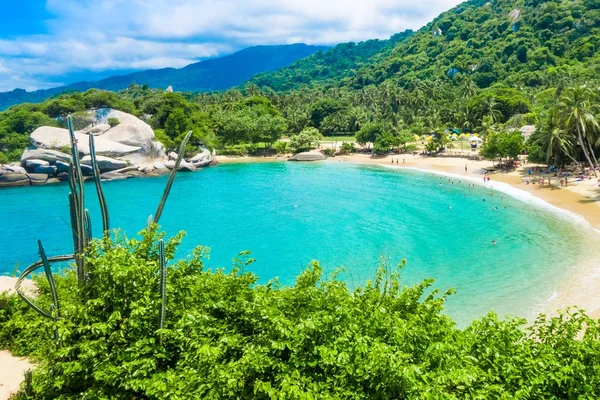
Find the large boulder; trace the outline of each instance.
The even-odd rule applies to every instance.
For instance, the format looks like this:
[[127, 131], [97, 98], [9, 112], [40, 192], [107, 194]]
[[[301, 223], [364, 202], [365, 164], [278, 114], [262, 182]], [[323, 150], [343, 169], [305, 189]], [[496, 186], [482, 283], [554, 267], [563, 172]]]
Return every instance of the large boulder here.
[[[60, 149], [70, 146], [70, 138], [68, 130], [54, 127], [43, 126], [36, 129], [30, 136], [33, 145], [39, 149]], [[106, 134], [95, 138], [95, 146], [97, 154], [112, 157], [120, 157], [141, 151], [141, 147], [131, 146], [127, 145], [105, 138]], [[78, 150], [85, 155], [89, 154], [89, 135], [79, 132], [75, 132], [75, 137], [77, 141]]]
[[28, 169], [32, 170], [36, 168], [36, 167], [45, 166], [49, 166], [49, 162], [47, 161], [36, 159], [30, 159], [26, 161], [25, 162], [25, 167]]
[[69, 163], [67, 162], [60, 161], [56, 161], [55, 165], [57, 169], [57, 173], [59, 174], [65, 172], [63, 173], [67, 173], [69, 169]]
[[168, 159], [171, 160], [175, 161], [178, 157], [178, 154], [172, 151], [168, 153]]
[[178, 169], [176, 169], [180, 172], [192, 172], [196, 171], [196, 167], [192, 164], [188, 163], [184, 160], [182, 160]]
[[7, 173], [0, 173], [0, 187], [28, 186], [30, 186], [30, 180], [26, 174], [16, 173]]
[[60, 151], [53, 150], [42, 148], [38, 148], [34, 149], [26, 149], [21, 157], [21, 161], [22, 165], [25, 165], [27, 160], [37, 159], [38, 160], [43, 160], [53, 164], [58, 161], [61, 161], [67, 163], [71, 160], [70, 154], [67, 154]]
[[[99, 168], [101, 172], [104, 172], [116, 170], [124, 168], [128, 165], [127, 161], [112, 158], [103, 156], [96, 156], [97, 163]], [[81, 160], [82, 165], [91, 166], [91, 158], [88, 154], [88, 156], [84, 156]]]
[[308, 151], [310, 152], [305, 152], [299, 153], [289, 158], [288, 161], [316, 161], [325, 160], [327, 157], [323, 154], [319, 152], [315, 151]]
[[25, 168], [22, 167], [18, 165], [10, 164], [6, 164], [1, 167], [0, 168], [0, 173], [2, 173], [2, 171], [15, 173], [25, 174], [26, 172]]
[[108, 121], [109, 118], [116, 118], [120, 123], [106, 131], [102, 136], [102, 138], [114, 141], [129, 146], [140, 147], [144, 153], [148, 153], [155, 149], [155, 134], [151, 127], [146, 123], [135, 116], [127, 113], [112, 109], [102, 112], [102, 119]]
[[46, 165], [47, 166], [39, 165], [41, 166], [36, 166], [33, 170], [34, 173], [38, 174], [42, 174], [55, 175], [57, 172], [57, 168], [56, 166]]
[[207, 159], [205, 159], [201, 161], [193, 163], [194, 166], [198, 168], [203, 167], [205, 167], [209, 165], [213, 162], [213, 159], [211, 158]]
[[48, 179], [48, 174], [30, 173], [26, 175], [29, 179], [32, 186], [36, 186], [46, 184], [46, 183]]
[[201, 153], [196, 154], [193, 158], [190, 159], [190, 162], [195, 163], [201, 162], [202, 161], [211, 157], [211, 154], [209, 150], [208, 149], [204, 149]]

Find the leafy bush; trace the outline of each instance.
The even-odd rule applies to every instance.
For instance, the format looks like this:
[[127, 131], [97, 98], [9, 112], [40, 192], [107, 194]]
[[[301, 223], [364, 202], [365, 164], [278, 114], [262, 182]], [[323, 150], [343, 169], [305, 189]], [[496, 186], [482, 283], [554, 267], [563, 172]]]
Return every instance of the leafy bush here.
[[340, 148], [340, 154], [349, 154], [354, 153], [357, 151], [353, 142], [343, 142]]
[[248, 155], [248, 150], [246, 145], [241, 144], [237, 145], [227, 146], [220, 150], [219, 149], [219, 153], [222, 155], [239, 156], [243, 156]]
[[[87, 265], [91, 278], [83, 288], [78, 288], [74, 270], [55, 278], [61, 306], [61, 318], [56, 321], [40, 316], [15, 296], [0, 295], [0, 344], [18, 355], [32, 355], [39, 363], [32, 375], [32, 397], [41, 399], [118, 398], [306, 398], [584, 398], [600, 397], [600, 325], [576, 310], [552, 319], [540, 317], [532, 327], [524, 328], [524, 319], [500, 320], [492, 313], [462, 330], [456, 328], [452, 320], [441, 311], [449, 292], [439, 295], [430, 289], [431, 279], [411, 287], [402, 286], [400, 271], [379, 269], [373, 280], [352, 290], [334, 276], [326, 279], [318, 262], [313, 262], [297, 279], [293, 287], [280, 287], [276, 280], [260, 286], [255, 275], [244, 271], [250, 262], [248, 251], [240, 253], [230, 272], [205, 270], [203, 262], [207, 250], [199, 246], [188, 259], [169, 263], [166, 274], [166, 310], [163, 329], [159, 329], [161, 298], [157, 240], [162, 237], [153, 226], [138, 239], [115, 238], [92, 242]], [[47, 307], [52, 301], [48, 284], [40, 278], [38, 303]], [[166, 258], [171, 261], [182, 234], [166, 242]], [[585, 323], [588, 327], [582, 340], [574, 339]]]
[[335, 156], [335, 151], [331, 148], [325, 148], [321, 150], [321, 153], [327, 156]]
[[418, 149], [416, 144], [409, 144], [399, 148], [400, 153], [410, 153], [416, 151]]
[[273, 147], [279, 155], [280, 154], [284, 154], [288, 152], [289, 143], [285, 141], [277, 141], [273, 146]]
[[118, 118], [108, 118], [107, 120], [108, 124], [112, 127], [119, 125], [120, 121], [119, 122]]
[[2, 152], [0, 152], [0, 164], [7, 164], [9, 161], [8, 157]]

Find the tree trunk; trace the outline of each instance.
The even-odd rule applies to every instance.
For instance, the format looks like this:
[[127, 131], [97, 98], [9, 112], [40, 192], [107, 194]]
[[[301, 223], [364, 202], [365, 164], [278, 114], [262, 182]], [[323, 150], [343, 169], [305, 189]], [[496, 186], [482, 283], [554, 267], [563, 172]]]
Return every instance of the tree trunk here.
[[[588, 153], [588, 151], [583, 139], [583, 136], [578, 126], [577, 130], [578, 136], [578, 140], [579, 144], [581, 147], [588, 162], [590, 167], [591, 167], [592, 171], [594, 171], [594, 165]], [[585, 171], [582, 165], [582, 171], [585, 175]]]
[[[596, 167], [598, 167], [598, 161], [595, 155], [594, 150], [589, 140], [588, 141], [586, 137], [586, 142], [591, 155], [593, 160]], [[597, 177], [597, 174], [595, 169], [593, 167], [592, 170], [594, 174], [595, 177]]]

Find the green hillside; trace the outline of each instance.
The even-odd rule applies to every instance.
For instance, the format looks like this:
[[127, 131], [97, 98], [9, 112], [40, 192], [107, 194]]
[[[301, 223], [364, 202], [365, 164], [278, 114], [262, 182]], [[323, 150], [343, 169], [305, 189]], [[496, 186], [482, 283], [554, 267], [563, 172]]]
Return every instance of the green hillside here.
[[277, 90], [288, 90], [304, 86], [344, 86], [356, 89], [371, 85], [377, 85], [389, 80], [404, 87], [409, 87], [418, 81], [460, 79], [467, 76], [483, 89], [496, 83], [534, 87], [558, 83], [566, 78], [591, 78], [600, 74], [600, 0], [474, 0], [463, 3], [440, 15], [413, 35], [407, 32], [393, 36], [389, 41], [369, 41], [358, 44], [342, 44], [324, 53], [320, 52], [280, 70], [261, 74], [251, 79], [252, 83]]
[[308, 57], [299, 60], [288, 66], [278, 70], [261, 73], [251, 79], [250, 83], [263, 87], [269, 87], [274, 90], [281, 91], [296, 89], [300, 87], [337, 84], [340, 79], [353, 76], [359, 69], [370, 65], [381, 59], [390, 53], [394, 46], [401, 43], [414, 33], [410, 30], [394, 35], [387, 40], [370, 40], [358, 43], [351, 42], [340, 44], [326, 51], [320, 51]]

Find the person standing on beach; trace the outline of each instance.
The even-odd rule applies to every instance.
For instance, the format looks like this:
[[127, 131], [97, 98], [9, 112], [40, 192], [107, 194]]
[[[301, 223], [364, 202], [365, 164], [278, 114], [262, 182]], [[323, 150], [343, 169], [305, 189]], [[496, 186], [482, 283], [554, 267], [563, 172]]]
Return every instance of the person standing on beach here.
[[468, 167], [467, 169], [467, 164], [465, 164], [465, 173], [467, 173]]

